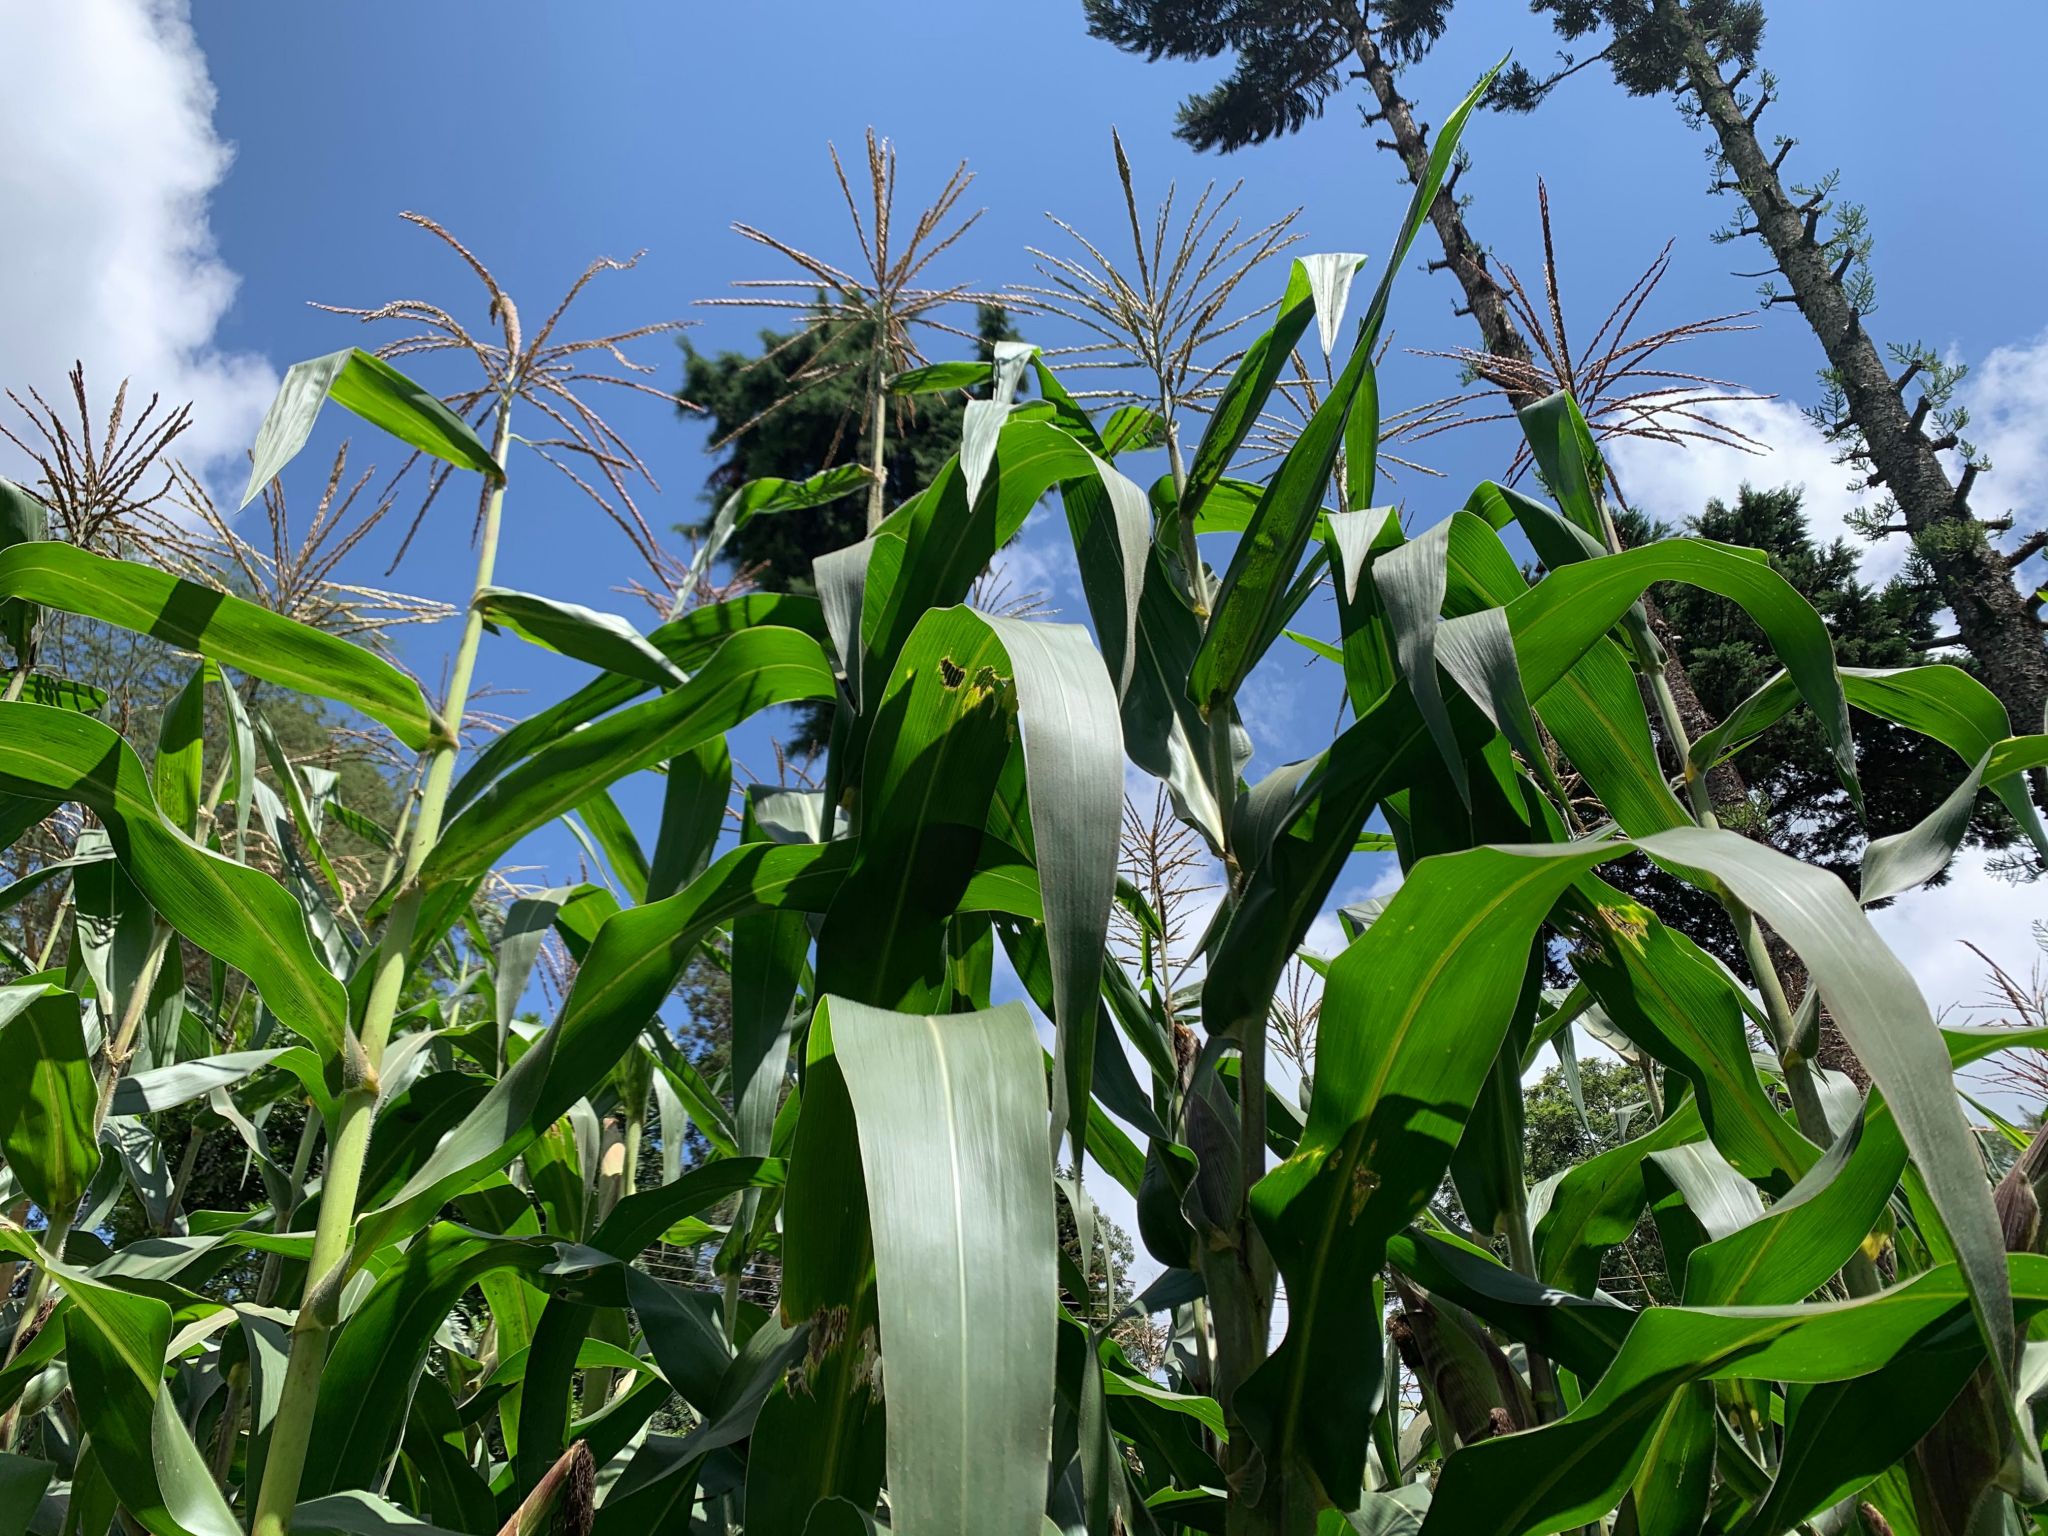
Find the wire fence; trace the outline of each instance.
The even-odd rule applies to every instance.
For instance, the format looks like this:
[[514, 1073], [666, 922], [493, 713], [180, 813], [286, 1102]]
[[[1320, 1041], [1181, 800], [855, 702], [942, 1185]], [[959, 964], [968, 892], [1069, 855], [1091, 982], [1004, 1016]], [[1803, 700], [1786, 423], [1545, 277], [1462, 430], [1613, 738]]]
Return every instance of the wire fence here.
[[[666, 1284], [697, 1291], [724, 1294], [727, 1278], [715, 1272], [716, 1249], [708, 1245], [681, 1247], [660, 1242], [644, 1252], [636, 1262], [643, 1271]], [[738, 1278], [738, 1294], [741, 1299], [772, 1309], [778, 1305], [780, 1289], [780, 1259], [770, 1255], [756, 1255]]]

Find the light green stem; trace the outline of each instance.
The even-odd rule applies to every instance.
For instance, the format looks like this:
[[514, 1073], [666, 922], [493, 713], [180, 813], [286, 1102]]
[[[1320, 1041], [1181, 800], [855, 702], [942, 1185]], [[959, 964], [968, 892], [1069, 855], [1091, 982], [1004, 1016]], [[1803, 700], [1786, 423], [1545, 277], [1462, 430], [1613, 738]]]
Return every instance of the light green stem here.
[[885, 519], [887, 467], [886, 460], [886, 411], [884, 341], [886, 330], [883, 316], [877, 313], [876, 330], [871, 347], [867, 385], [867, 405], [871, 420], [871, 430], [866, 530], [871, 537]]
[[[417, 874], [437, 842], [459, 748], [460, 727], [471, 688], [484, 620], [476, 596], [493, 582], [506, 484], [502, 473], [486, 489], [474, 588], [454, 662], [440, 735], [432, 747], [417, 817], [408, 839], [400, 887], [380, 942], [353, 1061], [344, 1070], [352, 1080], [340, 1098], [326, 1163], [306, 1287], [293, 1330], [292, 1345], [251, 1530], [253, 1536], [282, 1536], [289, 1530], [311, 1438], [321, 1376], [350, 1266], [349, 1248], [378, 1095], [378, 1074], [396, 1014], [423, 897]], [[512, 387], [509, 383], [498, 412], [493, 457], [502, 467], [509, 447]], [[516, 321], [507, 316], [508, 335], [516, 337]], [[517, 358], [516, 341], [507, 351]]]

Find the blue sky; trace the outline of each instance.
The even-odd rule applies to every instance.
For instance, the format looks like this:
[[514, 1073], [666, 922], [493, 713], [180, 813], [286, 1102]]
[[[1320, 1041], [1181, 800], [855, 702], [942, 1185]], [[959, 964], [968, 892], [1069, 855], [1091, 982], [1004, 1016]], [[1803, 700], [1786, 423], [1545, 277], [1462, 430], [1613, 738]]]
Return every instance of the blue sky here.
[[[1087, 38], [1078, 3], [687, 6], [669, 3], [281, 6], [164, 0], [70, 0], [0, 10], [0, 52], [19, 66], [0, 113], [9, 149], [0, 177], [14, 232], [0, 261], [0, 352], [8, 385], [60, 389], [63, 367], [83, 356], [104, 390], [121, 375], [199, 405], [190, 448], [226, 486], [281, 370], [294, 360], [368, 338], [305, 301], [360, 305], [418, 293], [483, 324], [478, 290], [449, 255], [396, 217], [410, 207], [438, 217], [492, 265], [529, 314], [543, 313], [591, 257], [648, 251], [639, 269], [593, 286], [573, 324], [587, 334], [675, 316], [699, 319], [698, 346], [745, 345], [754, 321], [691, 306], [738, 277], [781, 275], [727, 226], [740, 218], [841, 261], [854, 254], [824, 148], [855, 149], [870, 124], [898, 144], [902, 201], [911, 207], [963, 157], [978, 176], [967, 203], [989, 211], [934, 276], [993, 287], [1032, 276], [1024, 246], [1053, 239], [1046, 210], [1114, 241], [1123, 221], [1107, 145], [1119, 127], [1146, 195], [1241, 177], [1248, 220], [1302, 206], [1303, 249], [1363, 251], [1374, 275], [1407, 194], [1347, 92], [1300, 135], [1224, 159], [1197, 156], [1170, 138], [1175, 104], [1219, 67], [1144, 63]], [[1981, 368], [1973, 399], [1999, 473], [1984, 483], [2029, 525], [2048, 482], [2048, 304], [2030, 278], [2048, 236], [2035, 102], [2048, 10], [2024, 0], [1982, 0], [1959, 26], [1929, 26], [1925, 7], [1873, 0], [1852, 8], [1777, 0], [1765, 50], [1785, 94], [1765, 124], [1802, 140], [1790, 164], [1805, 176], [1839, 165], [1846, 194], [1870, 206], [1885, 338], [1921, 338]], [[1629, 101], [1596, 68], [1532, 118], [1477, 117], [1468, 132], [1472, 226], [1499, 256], [1534, 277], [1537, 176], [1548, 180], [1571, 311], [1587, 330], [1669, 238], [1675, 264], [1648, 317], [1653, 325], [1746, 307], [1756, 249], [1708, 242], [1737, 205], [1705, 195], [1704, 144], [1665, 100]], [[1620, 464], [1639, 501], [1672, 522], [1750, 479], [1805, 482], [1818, 524], [1835, 528], [1852, 500], [1794, 407], [1814, 399], [1818, 346], [1783, 310], [1694, 352], [1690, 365], [1779, 398], [1738, 415], [1776, 450], [1769, 460], [1631, 449]], [[501, 583], [648, 617], [613, 590], [638, 574], [626, 541], [544, 471], [517, 466]], [[1982, 983], [1954, 940], [1975, 935], [2024, 972], [2039, 899], [1970, 870], [1884, 919], [1937, 1006], [1976, 998]], [[1397, 284], [1383, 391], [1390, 409], [1454, 389], [1452, 367], [1404, 352], [1470, 344], [1449, 277], [1423, 273], [1424, 238]], [[1546, 26], [1512, 6], [1470, 1], [1407, 88], [1432, 122], [1504, 51], [1542, 67], [1557, 46]], [[703, 435], [658, 401], [625, 400], [615, 415], [662, 482], [642, 503], [657, 529], [702, 515]], [[1283, 656], [1255, 682], [1249, 712], [1267, 765], [1317, 749], [1329, 730], [1335, 687]], [[1433, 523], [1506, 462], [1507, 438], [1474, 431], [1430, 445], [1445, 480], [1402, 482], [1411, 525]], [[467, 505], [443, 504], [393, 583], [446, 599], [467, 589]], [[1074, 618], [1055, 517], [1034, 526], [1015, 569]], [[527, 672], [540, 702], [579, 680], [505, 638], [485, 656], [485, 680]], [[658, 339], [636, 349], [665, 385], [680, 378], [673, 346]], [[445, 637], [421, 633], [404, 653], [430, 679]], [[291, 483], [302, 499], [317, 491], [319, 441]], [[396, 531], [355, 574], [378, 582]], [[535, 857], [574, 858], [566, 838], [552, 838]], [[769, 768], [757, 732], [746, 755]]]

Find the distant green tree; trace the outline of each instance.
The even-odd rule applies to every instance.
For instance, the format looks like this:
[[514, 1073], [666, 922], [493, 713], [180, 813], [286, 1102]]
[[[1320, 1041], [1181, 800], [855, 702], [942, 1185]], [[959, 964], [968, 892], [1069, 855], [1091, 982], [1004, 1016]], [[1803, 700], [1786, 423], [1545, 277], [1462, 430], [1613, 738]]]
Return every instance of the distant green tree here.
[[[732, 489], [760, 477], [804, 478], [837, 464], [857, 461], [865, 385], [857, 374], [847, 373], [807, 387], [802, 376], [824, 353], [858, 354], [867, 346], [856, 324], [817, 327], [794, 335], [764, 329], [757, 354], [734, 351], [704, 354], [685, 343], [685, 371], [679, 397], [702, 411], [685, 411], [684, 420], [710, 422], [712, 451], [721, 456], [707, 480], [706, 499], [711, 511]], [[726, 546], [730, 560], [765, 590], [811, 592], [811, 564], [818, 556], [858, 541], [865, 533], [865, 491], [820, 506], [751, 519]], [[888, 486], [922, 488], [957, 450], [966, 396], [950, 392], [902, 399], [887, 445]], [[976, 352], [986, 362], [997, 343], [1017, 337], [1008, 313], [996, 306], [980, 306]], [[678, 526], [679, 533], [701, 530], [701, 524]]]
[[[1645, 1085], [1635, 1069], [1620, 1061], [1589, 1055], [1578, 1062], [1579, 1089], [1584, 1108], [1583, 1119], [1562, 1068], [1554, 1065], [1524, 1091], [1524, 1153], [1527, 1176], [1537, 1185], [1649, 1129]], [[1604, 1255], [1600, 1275], [1601, 1288], [1633, 1304], [1668, 1303], [1676, 1299], [1654, 1221], [1646, 1209], [1630, 1238]]]
[[[1135, 1292], [1130, 1276], [1136, 1250], [1130, 1234], [1097, 1206], [1094, 1211], [1094, 1239], [1085, 1276], [1088, 1294], [1085, 1302], [1079, 1302], [1066, 1281], [1061, 1285], [1062, 1302], [1097, 1328], [1132, 1300]], [[1117, 1323], [1110, 1332], [1129, 1358], [1142, 1369], [1151, 1370], [1162, 1359], [1165, 1340], [1162, 1330], [1145, 1317], [1132, 1317]], [[1056, 1201], [1057, 1238], [1063, 1256], [1062, 1273], [1078, 1273], [1082, 1262], [1079, 1232], [1070, 1203], [1063, 1197]], [[1071, 1169], [1061, 1168], [1061, 1177], [1071, 1177]]]

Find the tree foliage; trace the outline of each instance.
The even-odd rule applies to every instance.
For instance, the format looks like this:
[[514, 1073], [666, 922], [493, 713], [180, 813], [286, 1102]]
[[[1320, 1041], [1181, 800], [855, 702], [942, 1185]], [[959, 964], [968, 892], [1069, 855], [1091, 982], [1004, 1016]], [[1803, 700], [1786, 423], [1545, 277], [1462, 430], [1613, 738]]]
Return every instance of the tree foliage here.
[[1086, 0], [1090, 33], [1122, 49], [1154, 59], [1209, 60], [1229, 53], [1232, 69], [1215, 87], [1191, 94], [1179, 108], [1176, 135], [1198, 149], [1233, 150], [1293, 133], [1321, 115], [1329, 98], [1338, 91], [1361, 32], [1371, 30], [1394, 57], [1413, 62], [1425, 53], [1448, 25], [1449, 0], [1395, 0], [1386, 4], [1323, 3], [1319, 0], [1236, 0], [1224, 5], [1191, 7], [1164, 0]]

